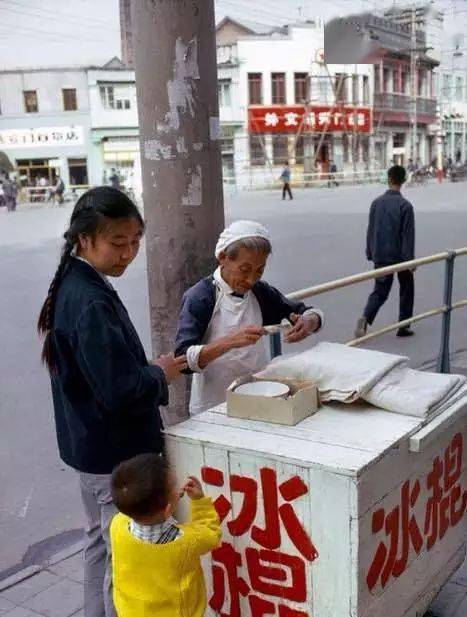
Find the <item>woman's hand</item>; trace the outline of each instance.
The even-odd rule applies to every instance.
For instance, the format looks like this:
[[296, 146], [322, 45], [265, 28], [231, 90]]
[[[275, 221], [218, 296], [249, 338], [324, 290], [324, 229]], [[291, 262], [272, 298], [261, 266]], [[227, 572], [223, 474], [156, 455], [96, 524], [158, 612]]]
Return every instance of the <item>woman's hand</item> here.
[[162, 355], [157, 359], [152, 361], [151, 364], [157, 366], [161, 368], [165, 375], [166, 380], [169, 384], [180, 375], [181, 371], [187, 368], [187, 363], [185, 355], [175, 358], [173, 354], [168, 354], [166, 355]]

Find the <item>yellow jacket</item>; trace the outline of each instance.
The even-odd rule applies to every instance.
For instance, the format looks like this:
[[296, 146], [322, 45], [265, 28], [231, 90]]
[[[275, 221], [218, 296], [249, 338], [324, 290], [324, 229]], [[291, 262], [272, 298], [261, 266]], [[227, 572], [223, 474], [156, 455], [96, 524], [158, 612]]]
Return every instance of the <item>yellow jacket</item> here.
[[112, 558], [113, 598], [118, 617], [203, 617], [206, 609], [206, 592], [204, 578], [200, 562], [200, 556], [209, 552], [219, 544], [221, 533], [219, 520], [210, 498], [205, 497], [191, 502], [190, 522], [178, 526], [183, 533], [177, 539], [166, 544], [155, 544], [143, 542], [132, 535], [129, 530], [130, 518], [120, 513], [113, 518], [110, 529]]

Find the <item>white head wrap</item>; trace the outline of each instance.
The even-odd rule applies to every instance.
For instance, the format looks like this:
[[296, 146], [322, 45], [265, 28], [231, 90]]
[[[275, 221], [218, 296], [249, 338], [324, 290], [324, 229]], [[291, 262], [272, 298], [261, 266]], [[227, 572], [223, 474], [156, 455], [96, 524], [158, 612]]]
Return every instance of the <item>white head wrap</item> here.
[[236, 242], [247, 238], [260, 237], [265, 239], [271, 242], [269, 231], [264, 226], [257, 222], [246, 220], [241, 220], [233, 223], [222, 232], [217, 243], [215, 250], [215, 254], [216, 258], [232, 244]]

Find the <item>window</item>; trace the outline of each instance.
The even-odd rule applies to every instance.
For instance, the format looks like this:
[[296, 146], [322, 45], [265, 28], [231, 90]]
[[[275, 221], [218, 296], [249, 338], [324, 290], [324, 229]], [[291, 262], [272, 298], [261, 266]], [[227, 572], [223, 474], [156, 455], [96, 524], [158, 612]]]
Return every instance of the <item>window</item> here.
[[463, 99], [463, 80], [461, 76], [457, 76], [456, 79], [456, 100], [458, 101], [462, 101]]
[[424, 92], [425, 72], [421, 70], [417, 70], [417, 94], [418, 96], [422, 96]]
[[357, 74], [353, 74], [352, 77], [352, 103], [356, 106], [359, 102], [359, 77]]
[[443, 90], [442, 95], [447, 98], [448, 98], [452, 95], [451, 89], [452, 83], [451, 79], [451, 75], [447, 74], [443, 74]]
[[302, 164], [304, 160], [304, 138], [301, 134], [298, 138], [295, 145], [295, 162], [298, 164]]
[[346, 83], [345, 74], [341, 73], [336, 73], [335, 78], [335, 86], [336, 102], [345, 103], [347, 99], [346, 92]]
[[106, 109], [122, 110], [126, 110], [130, 109], [130, 89], [129, 85], [100, 85], [100, 94], [103, 105]]
[[248, 80], [249, 102], [250, 105], [262, 104], [262, 73], [248, 73]]
[[395, 94], [396, 93], [400, 92], [399, 75], [399, 71], [395, 68], [392, 72], [392, 81], [393, 85], [392, 90]]
[[261, 166], [265, 164], [265, 159], [264, 148], [261, 135], [252, 134], [249, 138], [250, 162], [251, 166]]
[[365, 75], [363, 77], [363, 105], [368, 105], [370, 101], [369, 82], [369, 77]]
[[374, 65], [374, 81], [375, 93], [378, 93], [377, 94], [381, 93], [381, 84], [380, 73], [380, 69], [379, 65]]
[[407, 72], [403, 72], [401, 78], [401, 93], [405, 94], [409, 94], [409, 75]]
[[294, 91], [295, 103], [300, 104], [306, 102], [309, 98], [309, 89], [308, 85], [309, 81], [308, 74], [306, 73], [294, 73]]
[[272, 87], [272, 104], [285, 104], [286, 102], [285, 73], [271, 73]]
[[273, 135], [272, 139], [273, 153], [273, 164], [278, 165], [285, 164], [288, 160], [288, 135]]
[[68, 159], [69, 174], [70, 180], [70, 185], [88, 185], [87, 166], [87, 162], [85, 158], [80, 159]]
[[405, 147], [405, 134], [403, 133], [394, 133], [393, 138], [393, 148], [401, 148]]
[[389, 92], [389, 85], [390, 77], [390, 73], [388, 68], [384, 68], [383, 71], [383, 92]]
[[73, 111], [77, 110], [77, 104], [76, 89], [62, 89], [64, 111]]
[[27, 113], [33, 113], [38, 112], [38, 107], [37, 90], [30, 90], [28, 91], [23, 91], [25, 111]]
[[220, 107], [231, 107], [231, 81], [227, 79], [228, 80], [218, 80], [218, 98]]

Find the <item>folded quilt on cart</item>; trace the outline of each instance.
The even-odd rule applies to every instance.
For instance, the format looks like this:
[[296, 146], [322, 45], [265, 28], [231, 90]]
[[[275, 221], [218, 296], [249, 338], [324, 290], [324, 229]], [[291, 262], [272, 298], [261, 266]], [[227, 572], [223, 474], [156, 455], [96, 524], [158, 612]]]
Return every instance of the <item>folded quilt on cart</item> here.
[[311, 380], [317, 383], [321, 402], [336, 401], [351, 403], [362, 398], [375, 406], [392, 412], [424, 418], [440, 413], [467, 394], [466, 380], [464, 376], [422, 372], [409, 368], [408, 358], [368, 349], [359, 349], [336, 343], [322, 342], [312, 348], [300, 353], [280, 356], [272, 360], [257, 376], [263, 378], [289, 378], [301, 380]]

